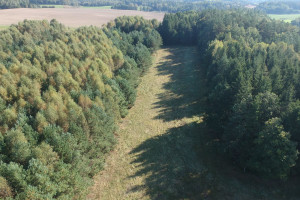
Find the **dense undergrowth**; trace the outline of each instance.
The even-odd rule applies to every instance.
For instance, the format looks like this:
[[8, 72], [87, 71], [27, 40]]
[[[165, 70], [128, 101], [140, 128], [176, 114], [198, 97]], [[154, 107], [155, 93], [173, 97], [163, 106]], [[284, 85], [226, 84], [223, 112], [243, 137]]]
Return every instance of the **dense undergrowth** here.
[[91, 177], [103, 168], [106, 153], [112, 149], [115, 143], [114, 133], [116, 129], [116, 122], [127, 114], [128, 110], [135, 103], [136, 89], [140, 77], [152, 63], [151, 53], [161, 45], [161, 37], [155, 29], [159, 24], [156, 20], [149, 21], [139, 17], [121, 17], [102, 29], [95, 27], [84, 27], [73, 30], [65, 27], [56, 21], [24, 21], [0, 33], [0, 132], [0, 197], [10, 199], [83, 199], [87, 188], [91, 182]]

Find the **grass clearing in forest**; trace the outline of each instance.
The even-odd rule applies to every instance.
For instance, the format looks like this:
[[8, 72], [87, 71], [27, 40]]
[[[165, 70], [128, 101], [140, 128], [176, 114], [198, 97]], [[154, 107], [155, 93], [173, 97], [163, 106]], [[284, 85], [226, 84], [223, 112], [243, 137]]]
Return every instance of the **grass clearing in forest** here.
[[[198, 101], [203, 91], [195, 92], [201, 81], [199, 77], [199, 69], [193, 57], [196, 52], [196, 48], [180, 47], [181, 48], [164, 49], [160, 50], [155, 54], [156, 59], [155, 64], [143, 78], [138, 90], [138, 97], [135, 105], [130, 111], [128, 116], [122, 120], [118, 133], [118, 143], [114, 151], [109, 155], [105, 169], [99, 176], [95, 177], [95, 185], [91, 188], [91, 192], [88, 199], [175, 199], [178, 197], [185, 198], [191, 195], [205, 196], [211, 190], [210, 185], [203, 185], [199, 183], [208, 178], [207, 171], [199, 162], [195, 162], [197, 159], [194, 143], [197, 131], [202, 122], [201, 110]], [[203, 190], [203, 193], [196, 194], [199, 190]], [[186, 187], [193, 184], [198, 187]]]
[[111, 6], [99, 6], [95, 7], [91, 6], [82, 6], [82, 8], [95, 9], [110, 9], [113, 7]]
[[61, 8], [63, 8], [67, 6], [65, 5], [52, 5], [48, 4], [50, 5], [44, 5], [42, 4], [38, 6], [43, 7], [44, 6], [48, 7]]
[[246, 173], [232, 165], [223, 155], [218, 153], [219, 141], [214, 139], [208, 132], [203, 122], [206, 91], [204, 81], [205, 74], [201, 69], [197, 49], [193, 47], [173, 47], [159, 50], [155, 54], [154, 65], [143, 78], [138, 88], [138, 96], [134, 107], [129, 111], [129, 115], [121, 121], [117, 135], [118, 143], [115, 148], [108, 156], [104, 170], [94, 178], [94, 185], [90, 189], [87, 199], [92, 200], [96, 199], [101, 200], [148, 200], [152, 199], [165, 200], [180, 200], [187, 199], [196, 200], [200, 199], [223, 200], [268, 200], [297, 199], [300, 195], [297, 188], [299, 184], [292, 179], [286, 182], [281, 182], [261, 179], [256, 176]]
[[1, 26], [0, 24], [0, 31], [3, 30], [8, 29], [10, 27], [8, 26]]
[[297, 18], [299, 18], [300, 16], [300, 14], [268, 14], [269, 17], [273, 19], [280, 20], [284, 21], [289, 23]]

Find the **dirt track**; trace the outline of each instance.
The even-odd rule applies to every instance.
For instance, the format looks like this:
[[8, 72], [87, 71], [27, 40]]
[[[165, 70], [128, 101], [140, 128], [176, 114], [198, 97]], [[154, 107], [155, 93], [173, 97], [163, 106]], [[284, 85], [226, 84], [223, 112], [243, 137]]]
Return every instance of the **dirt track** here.
[[25, 19], [32, 20], [41, 20], [45, 19], [47, 20], [56, 19], [67, 26], [71, 27], [88, 26], [90, 25], [101, 26], [114, 19], [117, 17], [125, 15], [129, 16], [133, 16], [137, 15], [142, 16], [147, 19], [156, 19], [162, 21], [164, 13], [152, 12], [147, 12], [127, 10], [100, 9], [86, 8], [51, 8], [37, 9], [21, 8], [19, 9], [14, 9], [0, 10], [0, 26], [6, 26], [17, 23]]

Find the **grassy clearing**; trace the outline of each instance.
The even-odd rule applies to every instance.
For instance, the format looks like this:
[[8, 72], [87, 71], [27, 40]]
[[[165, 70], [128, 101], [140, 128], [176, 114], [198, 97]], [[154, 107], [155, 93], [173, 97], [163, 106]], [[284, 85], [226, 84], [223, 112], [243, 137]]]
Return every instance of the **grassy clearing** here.
[[[201, 81], [198, 74], [195, 61], [192, 59], [196, 52], [196, 48], [175, 48], [173, 49], [163, 49], [157, 52], [156, 57], [156, 63], [144, 77], [138, 91], [138, 97], [135, 106], [130, 110], [130, 114], [122, 121], [118, 135], [119, 143], [108, 159], [106, 168], [99, 176], [95, 178], [95, 182], [88, 199], [101, 199], [105, 200], [114, 199], [171, 199], [178, 196], [189, 196], [189, 193], [195, 193], [194, 189], [189, 188], [185, 189], [184, 185], [195, 182], [194, 178], [201, 176], [205, 171], [199, 163], [195, 162], [196, 156], [193, 150], [193, 144], [195, 129], [201, 122], [202, 118], [198, 114], [200, 104], [196, 104], [202, 91], [194, 93], [197, 82]], [[180, 82], [175, 82], [175, 76], [181, 76]], [[186, 93], [190, 94], [188, 98], [183, 97]], [[187, 81], [188, 78], [193, 81]], [[176, 71], [176, 75], [172, 72]]]
[[205, 199], [240, 200], [267, 200], [300, 199], [299, 183], [292, 179], [287, 182], [279, 182], [267, 180], [262, 180], [252, 175], [246, 174], [233, 166], [216, 151], [219, 142], [210, 137], [203, 123], [204, 102], [206, 94], [200, 64], [197, 59], [197, 49], [192, 47], [161, 48], [155, 55], [155, 64], [143, 78], [138, 90], [138, 97], [135, 105], [130, 111], [129, 115], [121, 122], [117, 135], [119, 142], [114, 150], [108, 157], [105, 169], [94, 180], [95, 184], [90, 189], [90, 193], [87, 199], [116, 200], [156, 199], [161, 200]]
[[90, 6], [92, 7], [83, 6], [82, 8], [93, 9], [110, 9], [113, 7], [111, 6], [106, 6], [94, 7]]
[[42, 6], [53, 7], [54, 6], [56, 8], [64, 8], [66, 6], [64, 5], [40, 5], [42, 8]]
[[267, 16], [270, 16], [270, 18], [278, 20], [283, 20], [281, 21], [289, 22], [289, 23], [297, 18], [299, 18], [300, 16], [300, 14], [285, 14], [281, 15], [275, 14], [270, 14]]
[[0, 24], [0, 30], [3, 30], [8, 28], [10, 26], [1, 26]]
[[10, 27], [8, 26], [4, 26], [0, 25], [0, 31], [3, 30], [7, 29], [8, 28]]

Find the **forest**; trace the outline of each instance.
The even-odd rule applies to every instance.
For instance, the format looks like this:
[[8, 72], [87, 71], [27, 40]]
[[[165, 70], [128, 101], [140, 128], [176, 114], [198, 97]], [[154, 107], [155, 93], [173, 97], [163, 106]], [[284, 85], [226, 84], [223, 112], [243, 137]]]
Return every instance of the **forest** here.
[[249, 1], [245, 0], [222, 0], [224, 1], [216, 0], [211, 1], [209, 0], [161, 0], [163, 1], [155, 0], [149, 0], [145, 1], [141, 0], [0, 0], [0, 9], [18, 8], [39, 7], [46, 7], [43, 5], [60, 5], [81, 6], [92, 7], [107, 6], [111, 6], [112, 9], [133, 10], [152, 11], [156, 11], [173, 13], [177, 12], [192, 11], [192, 10], [199, 11], [207, 9], [224, 9], [241, 8], [246, 6], [250, 4], [257, 5], [255, 9], [269, 14], [295, 14], [300, 12], [300, 4], [297, 0], [281, 1], [267, 1], [253, 0]]
[[129, 0], [130, 1], [120, 2], [116, 4], [111, 8], [115, 9], [136, 10], [150, 11], [154, 11], [171, 12], [171, 13], [195, 10], [216, 9], [228, 9], [236, 7], [239, 7], [244, 4], [237, 1], [203, 1], [182, 1], [172, 0], [160, 1], [154, 0], [150, 1], [134, 0], [135, 1]]
[[285, 1], [268, 1], [260, 3], [256, 9], [261, 10], [269, 14], [296, 14], [300, 13], [300, 2], [296, 0], [289, 0]]
[[214, 8], [221, 9], [226, 9], [240, 6], [245, 5], [245, 1], [242, 3], [236, 0], [232, 1], [228, 0], [224, 1], [206, 1], [188, 0], [184, 1], [178, 0], [166, 0], [162, 1], [154, 0], [145, 1], [141, 0], [124, 0], [126, 1], [118, 0], [0, 0], [0, 9], [16, 8], [39, 7], [43, 7], [43, 5], [60, 5], [83, 6], [93, 7], [102, 6], [112, 6], [112, 9], [138, 10], [149, 11], [156, 11], [173, 12], [193, 10], [201, 10]]
[[[46, 7], [42, 5], [59, 5], [82, 6], [92, 7], [105, 6], [112, 6], [112, 9], [135, 10], [151, 11], [174, 12], [195, 10], [214, 9], [227, 9], [246, 6], [250, 2], [246, 0], [227, 0], [223, 1], [215, 0], [217, 1], [201, 0], [165, 0], [161, 1], [157, 0], [149, 0], [145, 1], [141, 0], [0, 0], [0, 9], [16, 8], [39, 7]], [[254, 0], [252, 0], [252, 2], [257, 2]]]
[[25, 8], [32, 7], [32, 5], [29, 0], [0, 0], [0, 9], [4, 9], [17, 8]]
[[152, 11], [156, 11], [173, 13], [177, 12], [192, 11], [192, 10], [199, 11], [207, 9], [223, 9], [242, 8], [250, 4], [257, 5], [255, 9], [262, 12], [270, 14], [295, 14], [300, 13], [300, 4], [297, 0], [281, 1], [267, 1], [253, 0], [249, 1], [245, 0], [223, 0], [225, 1], [216, 0], [212, 1], [208, 0], [161, 0], [163, 1], [155, 0], [149, 0], [145, 1], [141, 0], [0, 0], [0, 9], [19, 8], [29, 8], [46, 7], [43, 5], [60, 5], [81, 6], [92, 7], [107, 6], [111, 6], [112, 9], [133, 10]]
[[300, 39], [299, 28], [283, 22], [272, 20], [264, 15], [251, 10], [227, 11], [215, 11], [194, 12], [167, 14], [160, 28], [159, 28], [165, 44], [192, 44], [197, 42], [201, 53], [199, 57], [205, 63], [206, 79], [208, 89], [205, 122], [210, 131], [222, 144], [222, 152], [243, 170], [255, 173], [265, 177], [287, 179], [291, 170], [295, 173], [299, 172], [300, 163], [297, 162], [300, 138], [299, 131], [300, 123], [299, 119], [300, 109]]
[[103, 29], [95, 27], [84, 27], [72, 30], [55, 21], [30, 21], [26, 20], [1, 32], [0, 37], [0, 109], [2, 113], [0, 120], [0, 198], [7, 198], [12, 197], [19, 199], [82, 199], [93, 176], [103, 168], [106, 153], [111, 151], [116, 141], [114, 136], [117, 122], [128, 114], [128, 109], [134, 105], [139, 78], [150, 67], [152, 62], [151, 53], [159, 47], [162, 41], [160, 35], [155, 29], [158, 25], [157, 20], [147, 21], [140, 17], [120, 17]]
[[[291, 24], [271, 19], [260, 11], [247, 9], [210, 9], [201, 11], [191, 11], [166, 14], [162, 23], [155, 20], [146, 20], [141, 17], [119, 17], [102, 28], [90, 26], [73, 29], [68, 28], [56, 21], [35, 21], [25, 20], [0, 32], [0, 126], [0, 198], [7, 199], [84, 199], [88, 188], [92, 183], [92, 177], [104, 168], [106, 155], [113, 150], [116, 143], [115, 133], [118, 128], [118, 122], [128, 114], [128, 110], [134, 106], [140, 79], [147, 71], [152, 64], [152, 54], [163, 45], [198, 45], [197, 57], [202, 63], [201, 68], [205, 73], [205, 85], [207, 89], [204, 122], [209, 134], [219, 143], [215, 148], [235, 166], [245, 173], [272, 180], [286, 180], [293, 176], [298, 176], [300, 172], [299, 150], [300, 150], [300, 30], [297, 26], [297, 20]], [[25, 2], [29, 2], [20, 0], [20, 5]]]

